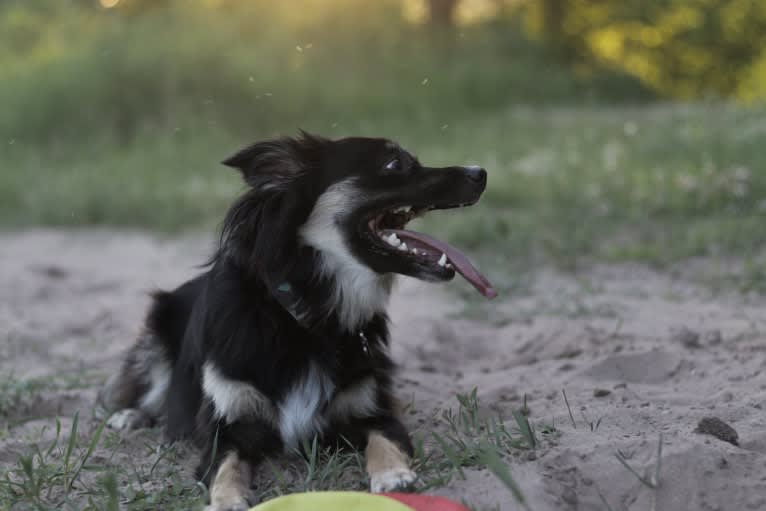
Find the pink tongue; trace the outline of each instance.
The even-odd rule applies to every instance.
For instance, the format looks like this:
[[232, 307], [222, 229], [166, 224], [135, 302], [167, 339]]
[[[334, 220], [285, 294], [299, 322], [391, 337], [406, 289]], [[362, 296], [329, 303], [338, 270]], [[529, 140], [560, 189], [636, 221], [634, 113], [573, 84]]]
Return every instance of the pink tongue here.
[[496, 297], [497, 293], [493, 288], [490, 282], [475, 268], [464, 254], [457, 249], [444, 242], [421, 233], [407, 230], [392, 229], [386, 231], [395, 232], [398, 238], [405, 242], [408, 239], [416, 241], [446, 255], [449, 261], [461, 275], [479, 291], [484, 296], [491, 299]]

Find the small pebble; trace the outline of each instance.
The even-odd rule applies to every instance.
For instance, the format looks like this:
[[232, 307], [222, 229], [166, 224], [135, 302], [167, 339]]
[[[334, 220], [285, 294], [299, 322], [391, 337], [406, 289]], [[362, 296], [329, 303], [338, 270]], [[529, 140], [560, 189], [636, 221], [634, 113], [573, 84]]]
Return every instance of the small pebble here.
[[605, 397], [611, 394], [611, 391], [607, 389], [595, 389], [593, 393], [594, 397], [598, 398]]
[[568, 348], [558, 354], [556, 358], [560, 359], [571, 358], [576, 358], [582, 354], [582, 349], [576, 348]]
[[696, 332], [685, 327], [682, 327], [674, 336], [674, 338], [686, 347], [690, 349], [697, 349], [701, 347], [700, 340], [700, 334]]
[[738, 433], [729, 425], [717, 417], [705, 417], [699, 421], [697, 428], [694, 430], [696, 433], [712, 435], [720, 440], [739, 446]]

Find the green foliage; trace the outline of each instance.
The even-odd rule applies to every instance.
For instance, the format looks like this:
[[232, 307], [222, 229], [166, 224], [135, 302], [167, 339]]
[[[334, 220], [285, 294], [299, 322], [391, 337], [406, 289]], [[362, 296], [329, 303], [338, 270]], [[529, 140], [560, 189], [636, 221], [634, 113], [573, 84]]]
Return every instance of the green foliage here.
[[[237, 175], [216, 163], [255, 138], [304, 128], [330, 136], [361, 134], [392, 137], [430, 163], [479, 162], [490, 170], [489, 188], [479, 206], [457, 212], [434, 212], [420, 222], [422, 226], [472, 252], [502, 291], [519, 284], [511, 274], [542, 258], [571, 269], [587, 258], [642, 260], [661, 265], [691, 256], [729, 254], [751, 256], [764, 245], [765, 185], [762, 110], [711, 104], [626, 107], [592, 104], [605, 98], [630, 101], [647, 96], [624, 77], [567, 65], [566, 56], [524, 39], [520, 19], [533, 29], [531, 11], [498, 12], [492, 21], [436, 33], [429, 27], [404, 23], [396, 1], [368, 3], [362, 13], [354, 0], [302, 0], [288, 3], [201, 0], [150, 2], [124, 0], [117, 9], [100, 9], [91, 1], [6, 1], [0, 11], [0, 100], [5, 107], [0, 118], [0, 224], [7, 227], [105, 225], [152, 228], [167, 231], [203, 226], [212, 229], [242, 185]], [[633, 3], [586, 3], [577, 11], [581, 25], [597, 31], [639, 16]], [[654, 2], [641, 23], [650, 24], [680, 8], [682, 2], [669, 2], [673, 9], [662, 11]], [[730, 12], [713, 1], [688, 6]], [[573, 107], [551, 106], [555, 102], [588, 104]]]
[[[766, 174], [760, 171], [766, 163], [761, 146], [763, 111], [711, 105], [685, 106], [662, 105], [649, 108], [512, 108], [465, 118], [450, 118], [446, 128], [440, 120], [409, 121], [392, 117], [346, 124], [332, 129], [317, 121], [303, 126], [333, 136], [360, 134], [393, 137], [431, 165], [479, 162], [490, 171], [488, 190], [479, 205], [462, 210], [433, 212], [412, 225], [454, 242], [475, 256], [501, 291], [519, 284], [512, 275], [543, 259], [569, 269], [585, 259], [639, 260], [661, 265], [693, 256], [737, 255], [746, 257], [758, 252], [766, 241], [763, 223], [766, 212]], [[92, 139], [93, 145], [63, 145], [43, 151], [22, 142], [0, 145], [0, 158], [12, 171], [0, 173], [0, 223], [6, 226], [51, 225], [110, 225], [153, 228], [168, 231], [201, 226], [212, 231], [242, 186], [238, 175], [216, 163], [253, 139], [220, 129], [200, 134], [191, 130], [165, 131], [159, 128], [140, 134], [126, 146], [106, 137]]]
[[0, 139], [39, 144], [76, 144], [87, 147], [107, 139], [126, 144], [145, 131], [171, 134], [180, 129], [203, 133], [229, 128], [260, 136], [322, 121], [323, 127], [388, 117], [449, 123], [452, 119], [478, 111], [488, 111], [511, 102], [578, 101], [610, 94], [611, 84], [581, 79], [546, 56], [539, 46], [524, 40], [515, 24], [468, 27], [442, 37], [402, 21], [398, 2], [391, 0], [364, 4], [347, 0], [289, 2], [289, 6], [268, 1], [218, 3], [202, 0], [175, 0], [152, 4], [124, 0], [125, 5], [111, 10], [94, 8], [90, 2], [12, 2], [0, 8], [0, 102], [9, 106], [0, 117]]
[[633, 75], [665, 95], [687, 99], [704, 97], [710, 95], [739, 98], [749, 100], [766, 97], [762, 84], [766, 62], [766, 4], [760, 0], [632, 0], [597, 2], [584, 2], [580, 0], [528, 0], [521, 7], [529, 31], [540, 39], [562, 58], [588, 68], [606, 66]]

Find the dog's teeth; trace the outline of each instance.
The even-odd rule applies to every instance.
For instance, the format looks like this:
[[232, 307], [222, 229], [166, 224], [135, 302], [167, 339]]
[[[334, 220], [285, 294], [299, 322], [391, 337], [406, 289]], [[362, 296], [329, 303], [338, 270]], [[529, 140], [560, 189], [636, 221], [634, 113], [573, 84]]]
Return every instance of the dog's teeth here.
[[411, 251], [412, 253], [417, 255], [418, 253], [417, 249], [416, 248], [412, 248]]
[[446, 266], [447, 269], [453, 269], [453, 265], [449, 263], [447, 263]]
[[402, 242], [398, 247], [399, 250], [402, 251], [407, 251], [407, 247], [406, 243]]
[[390, 246], [397, 247], [400, 245], [400, 241], [394, 232], [391, 235], [386, 238], [384, 238]]
[[400, 212], [404, 213], [408, 213], [412, 208], [412, 206], [402, 206], [393, 210], [394, 213], [400, 213]]
[[438, 261], [438, 265], [443, 266], [445, 266], [447, 259], [446, 254], [443, 253]]

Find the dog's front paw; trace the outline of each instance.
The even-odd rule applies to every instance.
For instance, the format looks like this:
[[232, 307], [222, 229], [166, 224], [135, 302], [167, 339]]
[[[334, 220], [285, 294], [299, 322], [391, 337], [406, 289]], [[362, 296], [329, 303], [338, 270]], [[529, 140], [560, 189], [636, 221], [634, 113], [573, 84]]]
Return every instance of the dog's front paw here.
[[251, 508], [246, 499], [242, 498], [237, 498], [235, 499], [225, 500], [216, 502], [206, 506], [204, 511], [246, 511]]
[[131, 431], [137, 429], [148, 427], [151, 421], [150, 417], [140, 410], [138, 409], [128, 408], [116, 412], [110, 416], [106, 423], [107, 427], [120, 431]]
[[371, 492], [375, 493], [379, 493], [405, 489], [414, 483], [417, 477], [416, 473], [408, 468], [391, 468], [382, 471], [371, 476], [370, 483]]

